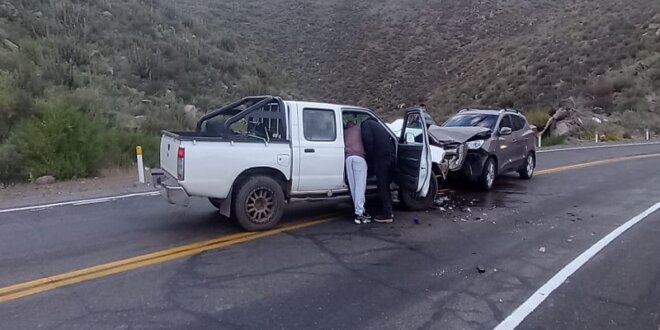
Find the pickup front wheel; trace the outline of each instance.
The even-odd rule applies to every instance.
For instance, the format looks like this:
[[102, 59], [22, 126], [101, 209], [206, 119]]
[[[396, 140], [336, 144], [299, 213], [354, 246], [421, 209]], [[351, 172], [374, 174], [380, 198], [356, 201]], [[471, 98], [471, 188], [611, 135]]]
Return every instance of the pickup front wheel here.
[[242, 183], [234, 199], [234, 213], [237, 221], [245, 230], [252, 231], [260, 231], [273, 228], [281, 220], [285, 206], [285, 201], [284, 194], [280, 185], [276, 180], [266, 176], [255, 176]]

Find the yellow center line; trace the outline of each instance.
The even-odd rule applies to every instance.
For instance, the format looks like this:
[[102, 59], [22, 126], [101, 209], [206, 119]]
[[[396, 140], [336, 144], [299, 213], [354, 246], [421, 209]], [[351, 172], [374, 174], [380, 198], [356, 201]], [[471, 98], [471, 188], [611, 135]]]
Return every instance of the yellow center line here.
[[660, 153], [652, 153], [654, 154], [649, 154], [630, 156], [621, 157], [603, 160], [589, 162], [571, 165], [563, 166], [552, 168], [535, 171], [535, 175], [541, 175], [567, 171], [602, 165], [620, 162], [630, 160], [642, 159], [656, 157], [660, 156]]
[[[8, 301], [65, 286], [99, 278], [135, 269], [182, 258], [206, 251], [222, 248], [278, 234], [286, 231], [290, 231], [329, 222], [336, 215], [325, 215], [314, 220], [295, 223], [286, 225], [263, 232], [242, 232], [216, 238], [175, 247], [150, 253], [69, 272], [28, 281], [0, 288], [0, 302]], [[629, 160], [642, 159], [660, 156], [660, 153], [622, 157], [545, 169], [536, 171], [535, 175], [542, 175], [625, 161]]]
[[56, 275], [28, 281], [5, 287], [0, 288], [0, 302], [3, 302], [73, 284], [131, 270], [193, 255], [206, 251], [217, 249], [285, 232], [312, 226], [331, 221], [332, 216], [326, 216], [319, 219], [291, 224], [262, 232], [244, 232], [189, 244], [112, 262]]

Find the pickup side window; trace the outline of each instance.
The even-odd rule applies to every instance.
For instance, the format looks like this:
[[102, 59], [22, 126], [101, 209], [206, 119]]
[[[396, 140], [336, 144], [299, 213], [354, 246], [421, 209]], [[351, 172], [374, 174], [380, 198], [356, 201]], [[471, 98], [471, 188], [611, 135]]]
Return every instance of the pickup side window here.
[[318, 141], [331, 142], [336, 140], [337, 132], [335, 114], [334, 110], [320, 109], [313, 109], [305, 108], [303, 111], [303, 130], [304, 136], [307, 141]]

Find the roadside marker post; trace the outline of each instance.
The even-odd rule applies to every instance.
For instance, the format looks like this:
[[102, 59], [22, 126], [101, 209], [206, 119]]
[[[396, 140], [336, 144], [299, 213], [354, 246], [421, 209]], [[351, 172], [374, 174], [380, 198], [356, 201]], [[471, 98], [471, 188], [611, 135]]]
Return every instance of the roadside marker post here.
[[650, 139], [650, 133], [649, 129], [646, 129], [646, 133], [645, 135], [646, 141], [649, 141]]
[[137, 158], [137, 162], [138, 178], [140, 183], [145, 183], [144, 167], [143, 162], [142, 147], [137, 145], [136, 150]]
[[595, 136], [595, 143], [599, 143], [599, 134], [597, 130], [596, 129]]
[[541, 148], [542, 146], [542, 136], [540, 135], [538, 135], [538, 148]]

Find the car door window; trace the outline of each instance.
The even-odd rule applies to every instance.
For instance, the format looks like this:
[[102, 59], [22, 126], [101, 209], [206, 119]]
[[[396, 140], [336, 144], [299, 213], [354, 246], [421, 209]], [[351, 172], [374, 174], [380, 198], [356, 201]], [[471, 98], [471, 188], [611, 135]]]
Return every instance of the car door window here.
[[517, 116], [511, 116], [512, 120], [512, 130], [514, 131], [518, 131], [523, 129], [525, 125], [525, 121], [522, 117], [515, 115]]
[[333, 110], [321, 109], [303, 109], [303, 128], [304, 138], [308, 141], [322, 141], [331, 142], [336, 140], [337, 133], [336, 126], [335, 113]]
[[500, 129], [506, 127], [513, 129], [510, 116], [509, 115], [505, 115], [502, 119], [500, 125]]

